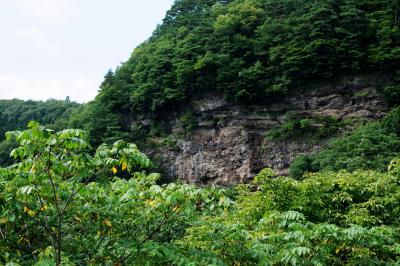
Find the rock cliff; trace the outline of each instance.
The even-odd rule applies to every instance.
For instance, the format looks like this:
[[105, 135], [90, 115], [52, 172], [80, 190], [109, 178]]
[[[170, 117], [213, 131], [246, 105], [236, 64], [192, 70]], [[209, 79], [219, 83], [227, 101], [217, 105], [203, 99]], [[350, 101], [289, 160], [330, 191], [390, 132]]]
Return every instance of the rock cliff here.
[[[377, 91], [378, 85], [385, 81], [382, 77], [372, 76], [364, 77], [358, 76], [340, 78], [334, 82], [318, 83], [314, 84], [282, 99], [278, 102], [263, 105], [251, 106], [241, 106], [228, 103], [219, 94], [208, 94], [196, 97], [191, 102], [189, 108], [193, 113], [195, 126], [193, 130], [177, 141], [174, 147], [159, 153], [162, 167], [169, 177], [182, 179], [188, 183], [229, 185], [249, 181], [261, 168], [270, 167], [274, 169], [280, 174], [284, 175], [288, 173], [288, 168], [293, 160], [297, 155], [310, 153], [318, 150], [323, 146], [327, 139], [321, 140], [315, 143], [304, 139], [293, 139], [282, 141], [272, 141], [265, 137], [267, 131], [282, 124], [288, 112], [306, 117], [323, 116], [331, 116], [341, 119], [359, 118], [364, 119], [378, 119], [384, 115], [385, 105], [381, 97]], [[174, 135], [179, 135], [184, 131], [183, 126], [178, 119], [171, 120]], [[153, 155], [158, 152], [152, 151]]]

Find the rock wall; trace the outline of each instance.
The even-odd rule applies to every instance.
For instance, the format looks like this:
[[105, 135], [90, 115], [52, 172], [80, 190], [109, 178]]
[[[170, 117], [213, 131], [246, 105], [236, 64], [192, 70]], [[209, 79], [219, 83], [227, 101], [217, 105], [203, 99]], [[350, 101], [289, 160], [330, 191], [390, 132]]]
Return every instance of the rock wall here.
[[[168, 176], [182, 179], [188, 183], [230, 185], [248, 181], [263, 168], [270, 167], [276, 170], [280, 174], [284, 175], [288, 173], [288, 168], [293, 160], [297, 155], [311, 153], [321, 148], [325, 142], [311, 144], [305, 141], [293, 140], [282, 142], [270, 142], [264, 137], [267, 131], [281, 124], [285, 117], [286, 111], [295, 112], [303, 116], [317, 116], [325, 115], [334, 116], [341, 119], [358, 117], [368, 119], [378, 119], [384, 115], [385, 105], [377, 90], [378, 84], [386, 81], [381, 77], [373, 76], [366, 77], [355, 76], [342, 78], [333, 82], [315, 84], [288, 96], [279, 102], [255, 106], [240, 106], [227, 103], [220, 94], [209, 94], [197, 97], [191, 102], [190, 107], [194, 111], [197, 127], [183, 139], [178, 141], [175, 148], [160, 152], [162, 165]], [[176, 135], [184, 130], [177, 119], [173, 122], [173, 131]]]

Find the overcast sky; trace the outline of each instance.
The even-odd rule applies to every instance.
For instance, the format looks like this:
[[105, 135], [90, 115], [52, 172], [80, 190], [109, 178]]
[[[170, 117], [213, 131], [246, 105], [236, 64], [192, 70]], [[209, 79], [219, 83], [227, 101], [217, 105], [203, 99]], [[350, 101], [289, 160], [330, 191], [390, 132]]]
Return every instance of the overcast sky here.
[[135, 47], [148, 38], [156, 27], [162, 20], [166, 12], [172, 4], [174, 0], [1, 0], [0, 17], [0, 99], [9, 99], [13, 98], [43, 100], [50, 98], [65, 99], [68, 95], [73, 101], [86, 102], [94, 99], [104, 75], [110, 68], [114, 69], [122, 62], [127, 60]]

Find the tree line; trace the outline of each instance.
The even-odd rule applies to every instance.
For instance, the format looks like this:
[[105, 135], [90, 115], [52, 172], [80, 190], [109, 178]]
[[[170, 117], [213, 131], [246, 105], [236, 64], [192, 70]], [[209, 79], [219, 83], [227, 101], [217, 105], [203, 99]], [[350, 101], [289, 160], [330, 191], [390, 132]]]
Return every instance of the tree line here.
[[88, 106], [87, 116], [100, 118], [93, 121], [88, 120], [88, 130], [96, 144], [116, 138], [135, 135], [137, 126], [133, 121], [137, 118], [145, 117], [153, 119], [157, 125], [166, 111], [173, 110], [185, 103], [194, 95], [211, 91], [221, 93], [230, 101], [242, 104], [266, 103], [277, 100], [291, 91], [302, 88], [310, 82], [344, 74], [377, 72], [388, 75], [398, 82], [400, 57], [400, 32], [398, 18], [399, 1], [367, 0], [326, 0], [316, 1], [294, 0], [195, 0], [181, 0], [175, 2], [163, 21], [148, 40], [136, 48], [129, 59], [114, 71], [110, 71], [106, 74], [99, 94], [94, 102]]

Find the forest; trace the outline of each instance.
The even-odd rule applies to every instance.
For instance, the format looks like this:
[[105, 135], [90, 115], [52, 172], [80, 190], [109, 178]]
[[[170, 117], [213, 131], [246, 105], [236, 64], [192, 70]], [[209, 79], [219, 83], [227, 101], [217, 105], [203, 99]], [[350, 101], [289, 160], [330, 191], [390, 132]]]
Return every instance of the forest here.
[[400, 56], [399, 1], [365, 0], [329, 0], [315, 1], [293, 0], [237, 0], [233, 1], [195, 0], [182, 0], [176, 2], [172, 8], [168, 11], [163, 23], [155, 31], [152, 37], [133, 51], [132, 56], [115, 71], [110, 71], [106, 74], [97, 98], [88, 108], [84, 116], [94, 116], [103, 118], [92, 121], [87, 118], [87, 129], [94, 143], [99, 144], [121, 138], [127, 138], [131, 141], [137, 142], [134, 136], [139, 136], [139, 141], [149, 134], [148, 130], [138, 127], [134, 122], [143, 116], [152, 120], [155, 126], [160, 126], [163, 113], [186, 103], [194, 95], [214, 91], [222, 93], [228, 100], [243, 104], [270, 103], [307, 84], [342, 74], [379, 72], [390, 76], [397, 85], [386, 91], [388, 98], [398, 101], [400, 97], [398, 84]]
[[[67, 99], [44, 101], [0, 100], [0, 265], [236, 265], [399, 265], [400, 258], [400, 0], [177, 0], [149, 39], [136, 48], [129, 59], [114, 70], [106, 73], [95, 101], [80, 105]], [[149, 139], [155, 136], [169, 137], [172, 130], [165, 125], [166, 115], [178, 114], [187, 134], [196, 127], [191, 113], [183, 108], [196, 95], [212, 92], [221, 93], [227, 102], [245, 107], [256, 104], [269, 105], [313, 83], [344, 75], [377, 73], [388, 81], [378, 88], [387, 108], [382, 119], [363, 121], [342, 134], [335, 135], [316, 153], [297, 156], [290, 167], [288, 176], [279, 176], [273, 169], [265, 168], [246, 183], [229, 186], [201, 186], [177, 180], [167, 182], [154, 161], [144, 152], [150, 145]], [[312, 136], [316, 139], [344, 126], [335, 119], [305, 118], [301, 120], [287, 120], [280, 126], [266, 133], [267, 137], [278, 140]], [[331, 126], [317, 133], [310, 123], [320, 123]], [[146, 127], [137, 121], [149, 121]]]
[[24, 101], [15, 99], [13, 100], [0, 100], [0, 166], [5, 166], [11, 164], [12, 161], [9, 155], [12, 149], [16, 147], [16, 143], [12, 141], [5, 141], [5, 133], [9, 131], [25, 129], [30, 121], [36, 121], [48, 126], [49, 127], [60, 130], [69, 127], [70, 119], [71, 115], [75, 112], [79, 112], [78, 108], [83, 108], [78, 103], [72, 102], [68, 99], [64, 101], [50, 99], [44, 102], [36, 101]]

